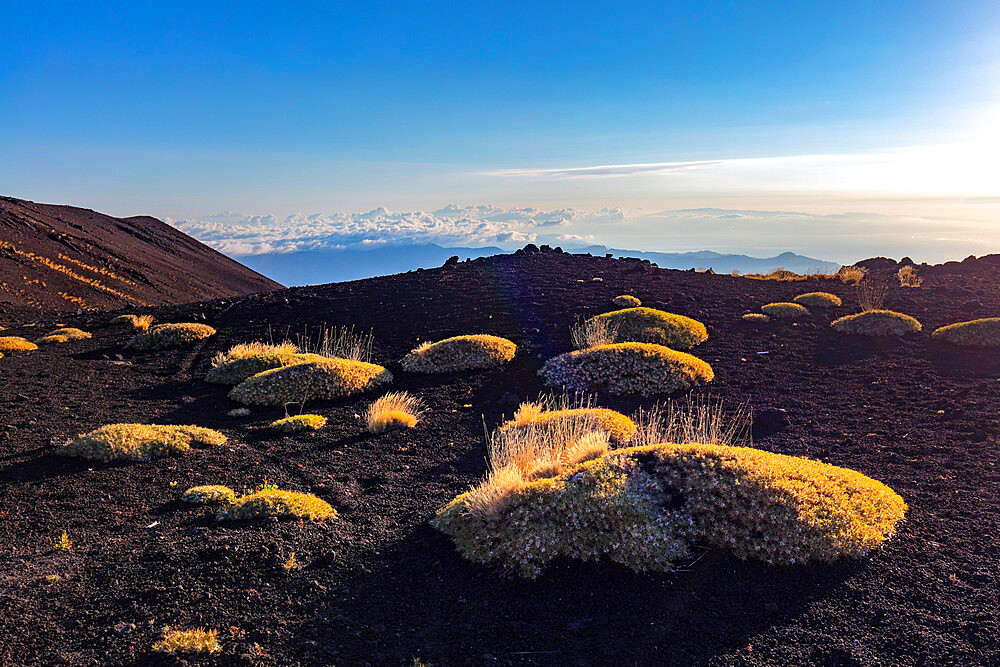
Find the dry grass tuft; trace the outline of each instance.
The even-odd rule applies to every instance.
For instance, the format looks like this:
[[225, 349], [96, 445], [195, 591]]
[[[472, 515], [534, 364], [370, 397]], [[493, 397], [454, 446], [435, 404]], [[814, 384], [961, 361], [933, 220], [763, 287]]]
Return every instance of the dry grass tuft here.
[[437, 342], [426, 342], [414, 349], [399, 362], [404, 371], [418, 373], [447, 373], [496, 367], [509, 362], [516, 354], [517, 346], [511, 341], [501, 337], [484, 334], [476, 334], [451, 337]]
[[101, 461], [122, 460], [145, 461], [158, 457], [185, 454], [193, 445], [216, 446], [224, 444], [227, 440], [225, 435], [211, 429], [194, 426], [181, 426], [130, 424], [108, 424], [79, 437], [55, 451], [60, 455]]
[[215, 334], [216, 330], [210, 326], [198, 323], [168, 323], [154, 326], [132, 338], [124, 347], [144, 351], [160, 350], [175, 347], [181, 347], [209, 337]]
[[581, 350], [617, 342], [620, 324], [612, 320], [604, 318], [592, 318], [580, 321], [570, 327], [571, 341], [574, 349]]
[[154, 651], [172, 654], [179, 653], [215, 653], [221, 650], [221, 646], [218, 641], [219, 630], [207, 630], [202, 628], [183, 631], [177, 630], [168, 630], [164, 632], [160, 640], [152, 645]]
[[294, 416], [286, 417], [272, 422], [269, 426], [280, 431], [291, 433], [309, 431], [315, 431], [325, 426], [327, 422], [327, 418], [320, 415], [312, 414], [300, 414]]
[[406, 392], [391, 392], [379, 398], [370, 405], [365, 414], [368, 431], [372, 433], [381, 433], [393, 427], [399, 427], [412, 428], [417, 424], [420, 413], [424, 410], [423, 402], [418, 398]]
[[344, 359], [369, 363], [371, 362], [374, 339], [372, 332], [357, 331], [354, 326], [330, 327], [322, 325], [314, 336], [306, 328], [302, 334], [297, 334], [298, 344], [302, 352], [314, 354], [324, 357]]
[[547, 385], [564, 388], [569, 391], [591, 393], [601, 391], [614, 395], [638, 394], [642, 396], [683, 391], [712, 380], [715, 375], [710, 365], [695, 356], [660, 345], [648, 343], [627, 342], [601, 346], [563, 354], [548, 360], [538, 372]]
[[142, 332], [148, 329], [154, 320], [153, 315], [143, 315], [139, 316], [134, 314], [125, 314], [117, 317], [112, 320], [112, 324], [122, 324], [130, 326], [135, 330]]
[[856, 266], [843, 266], [834, 277], [838, 278], [846, 285], [856, 284], [862, 281], [867, 276], [867, 270], [862, 267]]
[[869, 278], [859, 282], [856, 286], [859, 305], [862, 312], [885, 310], [884, 304], [889, 290], [889, 283], [885, 280], [874, 278]]
[[1000, 346], [1000, 318], [983, 318], [974, 320], [947, 325], [936, 329], [932, 334], [933, 339], [961, 346], [992, 347]]
[[826, 292], [809, 292], [794, 297], [793, 301], [806, 307], [811, 308], [833, 308], [841, 306], [842, 302], [841, 298], [834, 294]]
[[642, 305], [641, 300], [632, 295], [623, 294], [615, 297], [612, 302], [620, 308], [638, 307]]
[[918, 276], [916, 268], [912, 265], [908, 265], [900, 268], [897, 273], [897, 277], [901, 287], [916, 288], [922, 285], [923, 279]]
[[798, 303], [786, 302], [775, 302], [764, 305], [761, 308], [762, 313], [774, 319], [797, 319], [805, 317], [809, 315], [808, 309]]
[[0, 353], [5, 353], [21, 351], [29, 351], [38, 349], [38, 346], [22, 337], [14, 336], [0, 336]]
[[702, 342], [708, 338], [707, 328], [702, 323], [691, 318], [646, 307], [635, 307], [605, 313], [589, 319], [594, 320], [603, 320], [618, 327], [617, 341], [627, 341], [655, 343], [679, 350], [687, 350]]

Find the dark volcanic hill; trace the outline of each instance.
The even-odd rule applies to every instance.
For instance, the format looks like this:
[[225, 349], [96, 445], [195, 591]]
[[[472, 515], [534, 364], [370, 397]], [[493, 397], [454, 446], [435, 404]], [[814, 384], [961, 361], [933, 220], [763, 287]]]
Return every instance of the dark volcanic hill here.
[[179, 303], [272, 290], [282, 286], [227, 257], [157, 219], [147, 216], [115, 218], [91, 210], [68, 206], [40, 204], [8, 197], [0, 197], [0, 304], [62, 310], [86, 310]]
[[[93, 332], [93, 338], [6, 355], [0, 366], [0, 663], [23, 665], [411, 665], [538, 665], [891, 666], [1000, 664], [1000, 463], [1000, 358], [995, 349], [960, 349], [933, 340], [927, 333], [948, 323], [1000, 314], [999, 269], [929, 274], [920, 288], [891, 287], [885, 305], [919, 318], [925, 331], [900, 339], [837, 335], [828, 323], [859, 308], [855, 289], [833, 279], [781, 282], [655, 268], [637, 261], [547, 253], [494, 257], [408, 274], [151, 309], [159, 322], [205, 321], [219, 332], [191, 347], [152, 353], [123, 351], [131, 332], [112, 324], [110, 313], [63, 314], [58, 321]], [[570, 349], [569, 327], [578, 318], [610, 310], [612, 297], [624, 293], [705, 323], [711, 336], [691, 352], [713, 365], [716, 379], [691, 394], [749, 406], [758, 415], [753, 446], [772, 452], [809, 457], [856, 470], [892, 486], [911, 507], [898, 535], [867, 558], [777, 568], [708, 549], [681, 571], [636, 573], [609, 562], [558, 561], [535, 580], [523, 580], [461, 558], [450, 539], [427, 524], [439, 508], [486, 473], [483, 422], [492, 429], [522, 401], [544, 392], [536, 372], [545, 359]], [[307, 408], [330, 419], [325, 429], [306, 435], [283, 435], [268, 426], [284, 409], [255, 407], [247, 417], [229, 416], [228, 388], [203, 381], [216, 351], [325, 323], [374, 330], [374, 359], [396, 376], [390, 390], [413, 392], [430, 408], [416, 428], [371, 435], [360, 418], [375, 395], [308, 404]], [[223, 430], [229, 444], [148, 462], [108, 464], [58, 457], [54, 445], [113, 421], [192, 424]], [[313, 492], [336, 507], [340, 518], [325, 522], [214, 522], [207, 512], [178, 500], [187, 487], [210, 483], [250, 490], [267, 480], [287, 489]], [[402, 372], [397, 361], [417, 343], [466, 332], [505, 335], [520, 345], [516, 358], [501, 369], [431, 377]], [[837, 293], [844, 305], [794, 322], [745, 323], [740, 314], [814, 289]], [[150, 653], [164, 626], [220, 629], [221, 654], [180, 658]], [[5, 322], [8, 334], [33, 337], [46, 332], [54, 321]], [[600, 405], [630, 413], [656, 399], [600, 397]], [[69, 552], [51, 546], [64, 529], [73, 543]], [[293, 552], [302, 569], [287, 573], [282, 566]]]

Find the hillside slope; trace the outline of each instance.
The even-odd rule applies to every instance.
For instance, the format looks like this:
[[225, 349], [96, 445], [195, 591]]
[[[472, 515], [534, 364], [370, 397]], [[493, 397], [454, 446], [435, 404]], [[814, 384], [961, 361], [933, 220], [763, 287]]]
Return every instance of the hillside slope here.
[[40, 204], [8, 197], [0, 197], [0, 304], [62, 310], [87, 310], [182, 303], [211, 298], [240, 295], [275, 289], [280, 285], [152, 217], [116, 218], [85, 209], [68, 206]]

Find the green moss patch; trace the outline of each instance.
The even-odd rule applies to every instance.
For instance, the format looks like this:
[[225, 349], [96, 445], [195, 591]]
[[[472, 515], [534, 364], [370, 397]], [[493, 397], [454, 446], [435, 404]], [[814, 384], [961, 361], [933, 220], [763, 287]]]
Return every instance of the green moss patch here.
[[630, 342], [593, 347], [564, 354], [548, 360], [538, 373], [549, 386], [563, 387], [570, 391], [605, 392], [615, 395], [639, 394], [643, 396], [684, 391], [713, 379], [714, 373], [710, 365], [697, 357], [658, 344]]
[[595, 316], [592, 320], [603, 320], [617, 329], [617, 341], [626, 341], [655, 343], [679, 350], [687, 350], [707, 339], [708, 333], [704, 324], [691, 318], [646, 307], [632, 307]]

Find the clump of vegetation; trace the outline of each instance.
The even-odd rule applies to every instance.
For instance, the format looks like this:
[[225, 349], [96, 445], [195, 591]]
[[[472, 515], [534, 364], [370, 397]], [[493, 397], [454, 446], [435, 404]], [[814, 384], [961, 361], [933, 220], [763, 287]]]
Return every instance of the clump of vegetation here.
[[638, 307], [642, 305], [641, 300], [632, 295], [623, 294], [615, 297], [612, 302], [620, 308]]
[[280, 431], [292, 433], [318, 430], [327, 424], [327, 418], [320, 415], [312, 414], [300, 414], [279, 419], [271, 423], [270, 426]]
[[144, 461], [159, 457], [183, 454], [190, 450], [192, 445], [217, 446], [226, 443], [227, 437], [216, 430], [195, 426], [180, 426], [125, 423], [106, 425], [81, 436], [56, 450], [59, 455], [103, 461], [120, 460]]
[[437, 342], [426, 342], [414, 349], [400, 361], [403, 371], [419, 373], [447, 373], [496, 367], [508, 362], [514, 357], [517, 349], [516, 343], [501, 337], [483, 334], [454, 336]]
[[920, 322], [911, 316], [889, 310], [868, 310], [863, 312], [839, 318], [831, 322], [831, 327], [838, 332], [848, 334], [878, 336], [899, 336], [921, 331], [922, 326]]
[[793, 301], [808, 308], [833, 308], [841, 306], [842, 302], [841, 298], [834, 294], [826, 292], [809, 292], [794, 297]]
[[418, 398], [406, 392], [390, 392], [373, 402], [366, 411], [365, 416], [368, 431], [372, 433], [381, 433], [393, 427], [413, 428], [417, 423], [420, 414], [424, 409], [422, 401]]
[[534, 428], [550, 425], [558, 427], [571, 424], [585, 432], [600, 431], [606, 432], [611, 439], [620, 442], [629, 441], [636, 433], [637, 428], [634, 421], [622, 413], [606, 408], [594, 407], [592, 397], [580, 394], [573, 400], [567, 394], [558, 399], [550, 396], [535, 401], [522, 403], [514, 414], [513, 418], [500, 426], [498, 432], [504, 432]]
[[285, 571], [290, 573], [297, 571], [301, 569], [300, 565], [297, 560], [295, 552], [291, 552], [286, 560], [282, 562], [282, 567]]
[[916, 269], [913, 265], [907, 265], [900, 268], [897, 272], [897, 277], [901, 286], [903, 287], [916, 288], [922, 285], [923, 279], [918, 276]]
[[885, 280], [870, 278], [856, 284], [859, 306], [863, 312], [872, 311], [885, 310], [885, 300], [888, 294], [889, 288], [889, 284]]
[[771, 319], [768, 315], [761, 313], [746, 313], [741, 316], [742, 320], [747, 322], [754, 323], [765, 323], [770, 321]]
[[65, 336], [71, 340], [88, 339], [92, 337], [92, 334], [75, 327], [62, 327], [50, 332], [49, 336]]
[[184, 346], [209, 337], [215, 334], [216, 330], [210, 326], [198, 323], [169, 323], [154, 326], [134, 337], [126, 344], [126, 348], [144, 351], [158, 350]]
[[112, 320], [112, 324], [119, 324], [129, 326], [138, 331], [146, 331], [150, 326], [154, 320], [152, 315], [145, 315], [125, 314], [116, 317]]
[[54, 551], [70, 551], [72, 548], [72, 540], [70, 539], [67, 531], [63, 530], [60, 536], [52, 542]]
[[[431, 524], [451, 536], [463, 556], [481, 563], [497, 563], [533, 578], [553, 559], [566, 556], [590, 561], [606, 557], [638, 571], [671, 569], [693, 555], [692, 547], [704, 545], [773, 564], [830, 561], [842, 556], [863, 556], [893, 535], [907, 508], [905, 502], [888, 487], [859, 473], [811, 460], [723, 444], [742, 429], [724, 425], [713, 405], [705, 405], [650, 417], [644, 422], [637, 437], [640, 444], [561, 466], [554, 476], [524, 477], [507, 448], [518, 450], [520, 442], [493, 441], [490, 447], [490, 472], [486, 480], [440, 509]], [[693, 437], [721, 442], [670, 442]]]
[[842, 266], [834, 277], [838, 278], [845, 284], [851, 285], [860, 283], [867, 276], [867, 270], [862, 267], [856, 266]]
[[933, 339], [961, 346], [976, 346], [989, 347], [1000, 346], [1000, 318], [982, 318], [943, 326], [935, 330], [932, 334]]
[[702, 342], [708, 338], [707, 328], [701, 322], [687, 317], [645, 307], [634, 307], [602, 314], [590, 319], [607, 321], [618, 327], [617, 341], [628, 341], [655, 343], [675, 349], [686, 350]]
[[570, 327], [571, 341], [574, 348], [579, 350], [604, 345], [612, 344], [618, 341], [619, 323], [609, 319], [592, 318], [575, 323]]
[[66, 342], [69, 340], [69, 337], [64, 335], [48, 335], [40, 338], [35, 341], [38, 345], [58, 344]]
[[312, 353], [301, 353], [295, 344], [286, 341], [279, 344], [247, 343], [235, 345], [226, 352], [218, 352], [213, 359], [211, 368], [205, 378], [209, 383], [235, 385], [256, 374], [264, 371], [296, 364], [314, 361], [324, 361], [325, 357]]
[[809, 312], [807, 308], [797, 303], [787, 302], [775, 302], [764, 305], [761, 308], [762, 313], [772, 318], [779, 319], [797, 319], [808, 316]]
[[337, 517], [337, 513], [329, 504], [312, 494], [287, 491], [266, 487], [235, 499], [231, 504], [221, 505], [217, 515], [218, 520], [248, 520], [267, 517], [308, 519], [314, 521]]
[[181, 501], [197, 504], [229, 504], [235, 501], [235, 493], [231, 488], [221, 485], [203, 485], [188, 488], [181, 497]]
[[38, 349], [38, 346], [22, 337], [14, 336], [0, 336], [0, 352], [6, 352], [29, 351]]
[[318, 361], [299, 363], [255, 374], [234, 387], [229, 393], [230, 398], [243, 404], [279, 406], [295, 403], [301, 404], [314, 399], [325, 400], [357, 394], [392, 382], [392, 374], [382, 366], [365, 362], [337, 358]]
[[221, 650], [221, 646], [218, 641], [219, 630], [207, 630], [203, 628], [188, 630], [168, 630], [164, 632], [160, 640], [152, 645], [154, 651], [172, 654], [179, 653], [215, 653]]
[[715, 375], [710, 365], [697, 357], [658, 344], [628, 342], [595, 347], [563, 354], [548, 360], [538, 372], [546, 384], [578, 392], [604, 391], [614, 395], [638, 394], [643, 396], [681, 391], [712, 380]]

